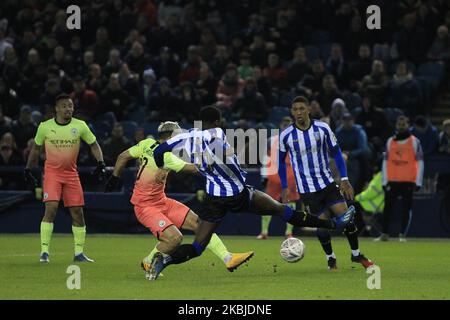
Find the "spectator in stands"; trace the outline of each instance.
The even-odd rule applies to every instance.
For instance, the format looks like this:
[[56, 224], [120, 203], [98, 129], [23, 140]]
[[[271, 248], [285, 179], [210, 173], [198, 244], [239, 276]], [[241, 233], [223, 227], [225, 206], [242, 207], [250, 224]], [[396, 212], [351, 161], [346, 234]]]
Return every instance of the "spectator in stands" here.
[[0, 27], [0, 61], [2, 61], [4, 57], [4, 53], [7, 47], [12, 47], [12, 44], [10, 43], [10, 39], [7, 39], [6, 36], [7, 31], [5, 27], [1, 26], [3, 27]]
[[105, 65], [108, 59], [108, 56], [110, 51], [112, 47], [111, 41], [109, 39], [108, 30], [104, 27], [99, 27], [96, 32], [96, 40], [94, 44], [91, 48], [94, 54], [96, 62], [103, 66]]
[[329, 115], [330, 121], [330, 127], [331, 127], [333, 131], [337, 128], [341, 127], [342, 126], [344, 121], [343, 116], [349, 112], [344, 101], [340, 98], [336, 98], [332, 103], [331, 106], [331, 110]]
[[90, 66], [95, 63], [95, 61], [94, 52], [91, 50], [86, 50], [83, 55], [83, 61], [82, 65], [79, 66], [77, 71], [76, 74], [81, 77], [86, 79], [89, 73]]
[[55, 100], [58, 95], [62, 93], [62, 92], [59, 81], [56, 79], [50, 79], [46, 81], [45, 87], [45, 91], [40, 97], [39, 101], [41, 108], [39, 109], [44, 110], [48, 107], [53, 107], [55, 103], [56, 100]]
[[330, 56], [326, 63], [326, 68], [328, 72], [332, 74], [335, 78], [337, 84], [340, 89], [347, 89], [349, 82], [349, 69], [347, 61], [344, 59], [341, 45], [337, 43], [334, 43], [331, 48]]
[[221, 107], [229, 108], [242, 93], [243, 88], [245, 84], [244, 80], [240, 78], [235, 64], [231, 63], [227, 66], [225, 73], [220, 81], [217, 90], [217, 94], [218, 106]]
[[187, 55], [187, 61], [182, 64], [181, 71], [179, 78], [180, 83], [188, 81], [194, 83], [198, 80], [200, 67], [202, 60], [200, 54], [199, 56], [198, 47], [194, 45], [188, 46]]
[[[450, 155], [450, 119], [447, 119], [443, 121], [442, 128], [442, 132], [439, 133], [439, 152], [448, 155]], [[1, 117], [0, 120], [1, 122]]]
[[149, 54], [145, 53], [143, 46], [139, 41], [135, 41], [132, 46], [130, 51], [125, 59], [128, 65], [129, 69], [133, 72], [137, 74], [142, 74], [144, 70], [151, 66], [151, 59]]
[[127, 91], [122, 88], [119, 81], [119, 77], [117, 73], [114, 73], [110, 75], [108, 84], [101, 94], [101, 99], [104, 110], [113, 111], [118, 121], [122, 121], [129, 115], [133, 108], [133, 104], [134, 100], [130, 96]]
[[150, 121], [177, 121], [181, 120], [181, 116], [179, 110], [180, 103], [179, 99], [173, 94], [170, 81], [169, 79], [163, 77], [159, 81], [159, 87], [158, 92], [154, 94], [150, 100], [149, 110], [150, 112]]
[[60, 70], [57, 66], [52, 65], [47, 68], [47, 80], [56, 80], [59, 84], [60, 88], [62, 92], [69, 92], [71, 91], [73, 87], [73, 83], [72, 82], [64, 72]]
[[32, 122], [31, 111], [32, 113], [31, 107], [27, 105], [23, 105], [20, 110], [19, 120], [14, 120], [11, 126], [11, 131], [13, 134], [17, 143], [18, 149], [22, 149], [26, 147], [27, 141], [35, 136], [37, 128], [36, 124]]
[[120, 83], [122, 88], [127, 91], [130, 96], [134, 101], [136, 99], [134, 98], [139, 96], [139, 75], [131, 71], [126, 63], [123, 63], [120, 68], [118, 74]]
[[313, 62], [312, 68], [312, 74], [306, 74], [304, 78], [298, 83], [296, 89], [300, 94], [302, 93], [309, 97], [317, 96], [322, 87], [323, 79], [326, 75], [325, 68], [322, 61], [318, 59]]
[[368, 164], [368, 160], [370, 156], [370, 149], [368, 143], [366, 134], [362, 126], [355, 124], [353, 116], [348, 112], [343, 115], [343, 123], [340, 127], [336, 129], [336, 137], [342, 150], [343, 156], [347, 163], [348, 173], [349, 179], [354, 187], [355, 193], [359, 193], [364, 185], [367, 177], [366, 175], [369, 169]]
[[169, 47], [162, 47], [159, 52], [159, 56], [155, 58], [153, 64], [153, 69], [158, 77], [166, 77], [173, 83], [177, 83], [180, 72], [180, 65], [178, 60], [174, 58], [174, 56], [171, 51]]
[[4, 54], [4, 59], [0, 61], [0, 69], [2, 72], [3, 78], [7, 85], [7, 86], [16, 90], [16, 92], [19, 87], [20, 83], [23, 79], [23, 75], [19, 65], [19, 60], [17, 56], [16, 51], [13, 47], [6, 47]]
[[87, 81], [87, 88], [93, 91], [98, 95], [104, 90], [107, 83], [106, 77], [102, 74], [102, 70], [100, 65], [96, 63], [95, 63], [90, 66], [90, 68], [89, 75]]
[[440, 25], [437, 30], [437, 35], [428, 52], [428, 58], [432, 60], [441, 60], [446, 61], [450, 60], [450, 39], [448, 27], [444, 25]]
[[12, 122], [11, 118], [4, 114], [2, 105], [0, 105], [0, 136], [3, 136], [3, 134], [10, 131]]
[[120, 51], [117, 49], [112, 49], [109, 53], [109, 57], [107, 62], [103, 69], [103, 73], [106, 77], [110, 78], [108, 77], [113, 73], [118, 73], [123, 63], [121, 59]]
[[194, 121], [198, 119], [198, 115], [200, 111], [201, 105], [199, 98], [196, 93], [192, 84], [188, 82], [181, 85], [181, 94], [180, 105], [179, 110], [180, 108], [180, 113], [185, 121], [187, 121], [193, 124]]
[[[244, 44], [242, 38], [238, 35], [234, 35], [231, 40], [231, 42], [229, 46], [228, 47], [229, 56], [232, 62], [236, 63], [237, 64], [240, 60], [240, 56], [243, 51], [247, 51], [249, 49], [244, 49]], [[253, 63], [250, 64], [254, 65]]]
[[372, 144], [373, 150], [376, 155], [381, 153], [383, 150], [386, 142], [388, 138], [392, 133], [392, 129], [387, 117], [383, 109], [377, 108], [371, 103], [370, 97], [366, 95], [362, 99], [362, 107], [357, 112], [356, 119], [356, 123], [363, 127], [367, 135], [368, 141]]
[[251, 63], [250, 54], [245, 51], [241, 53], [240, 58], [240, 65], [237, 70], [239, 75], [242, 79], [246, 79], [253, 76], [253, 66], [252, 68]]
[[257, 66], [264, 68], [267, 64], [268, 49], [268, 45], [265, 40], [263, 36], [259, 34], [258, 34], [253, 37], [253, 41], [250, 46], [250, 50], [252, 65]]
[[211, 70], [216, 78], [219, 78], [225, 73], [227, 65], [230, 63], [230, 58], [229, 54], [225, 45], [219, 45], [215, 54], [214, 57], [209, 64]]
[[208, 105], [216, 102], [216, 94], [218, 83], [210, 69], [208, 65], [204, 62], [201, 62], [200, 69], [199, 78], [195, 85], [195, 88], [198, 93], [200, 100], [202, 105]]
[[71, 76], [75, 71], [75, 66], [81, 65], [83, 62], [83, 50], [81, 40], [82, 39], [78, 36], [73, 36], [71, 39], [70, 48], [68, 49], [68, 53], [72, 58], [72, 67], [73, 67]]
[[217, 42], [215, 37], [211, 29], [207, 28], [203, 29], [200, 36], [200, 40], [199, 51], [203, 61], [209, 63], [215, 54], [217, 50]]
[[384, 65], [381, 60], [374, 60], [372, 64], [372, 70], [370, 74], [365, 76], [362, 81], [361, 88], [361, 94], [369, 96], [372, 103], [375, 107], [384, 108], [385, 106], [385, 100], [389, 84], [389, 78], [385, 71]]
[[316, 98], [325, 114], [327, 115], [330, 113], [332, 104], [335, 100], [343, 97], [339, 91], [335, 82], [334, 76], [330, 74], [324, 76], [322, 83], [322, 87], [319, 92]]
[[35, 48], [29, 50], [27, 57], [27, 62], [23, 68], [24, 82], [23, 87], [21, 93], [21, 97], [25, 103], [35, 104], [38, 103], [38, 98], [43, 90], [43, 86], [45, 82], [46, 78], [46, 68], [45, 64], [41, 61], [39, 53]]
[[406, 62], [400, 62], [397, 66], [396, 71], [390, 83], [389, 93], [387, 99], [387, 104], [392, 107], [396, 107], [401, 109], [405, 114], [411, 117], [415, 115], [421, 101], [421, 91], [420, 87], [418, 83], [415, 79], [412, 73], [408, 68]]
[[0, 165], [8, 166], [13, 166], [22, 165], [24, 162], [23, 158], [20, 155], [19, 149], [18, 149], [14, 135], [10, 132], [5, 132], [1, 137], [0, 142], [1, 154], [0, 161]]
[[73, 86], [73, 91], [70, 96], [75, 106], [75, 111], [78, 117], [84, 120], [88, 121], [93, 119], [99, 114], [101, 110], [97, 95], [94, 91], [87, 89], [84, 81], [79, 75], [74, 79]]
[[153, 95], [157, 92], [156, 77], [154, 70], [151, 68], [145, 70], [142, 76], [143, 82], [140, 87], [139, 101], [139, 105], [143, 106], [147, 106], [150, 104], [150, 100]]
[[247, 78], [245, 86], [241, 95], [234, 104], [233, 109], [233, 113], [235, 118], [239, 119], [243, 119], [250, 120], [258, 122], [266, 120], [267, 114], [267, 107], [264, 98], [257, 88], [256, 83], [252, 78]]
[[312, 70], [311, 66], [306, 55], [306, 51], [304, 47], [297, 47], [294, 52], [293, 58], [287, 70], [287, 79], [288, 83], [291, 87], [295, 87], [299, 81], [303, 79], [306, 74], [311, 74]]
[[437, 152], [439, 143], [439, 137], [437, 129], [432, 125], [429, 122], [424, 116], [420, 115], [415, 118], [413, 126], [411, 130], [411, 134], [412, 134], [419, 139], [423, 149], [424, 156], [435, 154]]
[[310, 104], [310, 115], [312, 119], [321, 120], [325, 116], [322, 110], [318, 101], [316, 100], [312, 100]]
[[61, 46], [57, 46], [54, 50], [54, 51], [53, 55], [49, 58], [48, 64], [51, 65], [55, 65], [61, 70], [62, 70], [67, 74], [72, 74], [73, 72], [73, 65], [72, 58], [70, 55], [66, 54], [64, 47]]
[[403, 27], [393, 37], [395, 45], [396, 44], [400, 59], [411, 61], [415, 63], [421, 63], [426, 56], [428, 38], [427, 40], [426, 34], [422, 28], [416, 25], [417, 16], [415, 12], [404, 14], [403, 21]]
[[371, 50], [369, 44], [364, 43], [360, 45], [358, 52], [358, 59], [350, 64], [350, 89], [353, 91], [358, 91], [361, 87], [364, 76], [370, 74], [372, 65]]
[[254, 66], [253, 69], [253, 78], [255, 81], [258, 88], [258, 90], [263, 96], [266, 102], [266, 105], [270, 107], [274, 105], [275, 104], [275, 100], [272, 89], [271, 83], [268, 77], [263, 75], [262, 72], [261, 68], [258, 66]]
[[9, 87], [2, 77], [0, 77], [0, 105], [3, 109], [4, 114], [14, 118], [18, 116], [19, 112], [19, 99], [15, 90]]
[[[0, 141], [0, 166], [24, 166], [24, 161], [20, 154], [11, 142], [13, 142], [14, 138], [11, 133], [5, 133]], [[13, 172], [2, 172], [0, 179], [0, 190], [20, 190], [22, 186], [22, 180], [17, 178], [17, 175]]]
[[131, 147], [132, 145], [128, 138], [125, 138], [123, 129], [122, 124], [116, 122], [111, 132], [111, 137], [106, 140], [103, 144], [102, 148], [104, 157], [105, 164], [109, 166], [114, 166], [116, 160], [119, 154]]
[[272, 85], [273, 89], [281, 90], [286, 89], [287, 85], [287, 74], [285, 69], [281, 67], [280, 62], [280, 58], [278, 54], [270, 53], [268, 57], [267, 67], [263, 69], [263, 74], [268, 77]]
[[144, 128], [137, 128], [135, 132], [134, 139], [134, 141], [133, 145], [135, 145], [139, 143], [141, 141], [145, 139], [146, 139], [145, 130]]

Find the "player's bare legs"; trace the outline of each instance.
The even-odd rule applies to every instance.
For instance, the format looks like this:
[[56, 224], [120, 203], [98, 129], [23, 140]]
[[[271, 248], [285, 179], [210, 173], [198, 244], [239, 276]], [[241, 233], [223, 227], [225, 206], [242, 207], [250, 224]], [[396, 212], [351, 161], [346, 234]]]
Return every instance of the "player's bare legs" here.
[[84, 218], [83, 208], [80, 206], [75, 206], [68, 208], [72, 218], [72, 230], [74, 237], [74, 255], [75, 253], [74, 261], [81, 262], [94, 262], [94, 260], [90, 259], [83, 253], [86, 235], [86, 228]]
[[[344, 233], [348, 240], [352, 253], [351, 260], [354, 262], [360, 263], [366, 268], [374, 264], [362, 254], [359, 249], [358, 232], [357, 227], [353, 221], [344, 229]], [[317, 229], [317, 236], [321, 244], [324, 251], [325, 251], [328, 263], [328, 268], [333, 271], [337, 269], [337, 260], [332, 248], [330, 231], [322, 229]], [[319, 218], [324, 219], [329, 219], [330, 215], [339, 216], [343, 214], [348, 210], [347, 202], [339, 202], [329, 207], [329, 210], [325, 210], [322, 214], [320, 214]]]
[[41, 223], [40, 228], [41, 247], [40, 262], [49, 262], [49, 247], [52, 235], [53, 229], [53, 223], [55, 219], [59, 203], [58, 201], [49, 201], [45, 203], [45, 211], [44, 216]]
[[45, 211], [44, 216], [42, 220], [44, 222], [53, 223], [55, 219], [59, 203], [58, 201], [47, 201], [49, 202], [45, 202]]
[[294, 226], [303, 227], [315, 227], [329, 229], [335, 229], [335, 222], [328, 219], [324, 220], [309, 214], [303, 211], [295, 211], [286, 204], [282, 204], [263, 192], [254, 189], [250, 206], [250, 211], [257, 214], [264, 215], [270, 214], [279, 216]]
[[85, 226], [84, 216], [83, 209], [82, 207], [70, 207], [69, 210], [70, 213], [72, 218], [72, 225], [77, 227], [81, 227]]

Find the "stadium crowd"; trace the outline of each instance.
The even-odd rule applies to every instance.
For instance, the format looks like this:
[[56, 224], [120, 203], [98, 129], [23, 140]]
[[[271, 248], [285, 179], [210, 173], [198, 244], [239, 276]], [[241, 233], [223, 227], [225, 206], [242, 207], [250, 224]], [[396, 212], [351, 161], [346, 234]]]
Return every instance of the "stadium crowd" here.
[[[450, 154], [450, 119], [445, 120], [440, 133], [426, 118], [437, 97], [447, 86], [450, 57], [450, 2], [443, 0], [362, 1], [312, 0], [232, 0], [226, 1], [188, 0], [108, 0], [76, 1], [81, 8], [81, 30], [67, 30], [65, 9], [73, 1], [3, 0], [0, 7], [0, 166], [23, 166], [39, 122], [52, 117], [55, 97], [62, 92], [70, 93], [76, 107], [76, 116], [87, 121], [103, 147], [107, 165], [113, 165], [118, 153], [155, 132], [160, 121], [177, 120], [185, 127], [191, 126], [201, 106], [214, 103], [222, 109], [229, 128], [274, 128], [284, 116], [289, 115], [290, 100], [297, 95], [305, 95], [311, 100], [312, 118], [327, 121], [335, 132], [348, 164], [350, 178], [359, 192], [371, 177], [371, 168], [381, 157], [387, 138], [392, 135], [396, 117], [404, 113], [412, 119], [411, 132], [421, 140], [425, 155], [440, 153]], [[366, 29], [366, 7], [371, 4], [380, 5], [382, 30]], [[94, 164], [87, 148], [80, 152], [79, 166]], [[3, 177], [0, 189], [12, 189], [16, 187], [13, 180]]]

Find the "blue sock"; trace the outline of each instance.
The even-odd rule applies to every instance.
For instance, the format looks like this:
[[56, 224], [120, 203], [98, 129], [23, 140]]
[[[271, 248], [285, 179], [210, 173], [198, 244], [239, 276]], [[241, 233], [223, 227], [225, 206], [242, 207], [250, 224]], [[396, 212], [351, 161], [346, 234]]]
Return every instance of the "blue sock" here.
[[284, 208], [284, 218], [286, 222], [290, 221], [293, 215], [293, 209], [287, 205], [285, 205]]
[[198, 243], [199, 242], [194, 241], [192, 244], [192, 245], [195, 249], [196, 252], [198, 256], [200, 256], [204, 250], [203, 246]]

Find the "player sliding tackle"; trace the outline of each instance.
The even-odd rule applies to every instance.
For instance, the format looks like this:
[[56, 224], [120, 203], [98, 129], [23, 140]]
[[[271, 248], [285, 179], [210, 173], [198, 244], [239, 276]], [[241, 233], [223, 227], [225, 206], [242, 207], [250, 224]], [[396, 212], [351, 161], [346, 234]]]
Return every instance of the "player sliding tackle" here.
[[[194, 173], [198, 172], [196, 166], [185, 162], [170, 153], [164, 155], [164, 168], [160, 169], [156, 166], [153, 156], [154, 149], [171, 137], [173, 132], [180, 132], [181, 129], [177, 123], [168, 121], [160, 125], [158, 129], [159, 137], [158, 141], [150, 138], [143, 141], [120, 154], [116, 162], [113, 173], [107, 183], [105, 191], [111, 191], [115, 189], [123, 168], [125, 167], [128, 161], [139, 158], [140, 162], [140, 168], [138, 172], [131, 202], [134, 206], [136, 217], [144, 226], [148, 228], [159, 241], [149, 256], [144, 258], [141, 265], [144, 270], [147, 279], [149, 279], [152, 258], [156, 254], [162, 254], [166, 255], [172, 253], [182, 241], [183, 236], [179, 229], [189, 230], [196, 233], [198, 228], [198, 216], [185, 205], [175, 200], [166, 197], [164, 190], [167, 176], [170, 170], [177, 172], [187, 172]], [[227, 269], [231, 272], [251, 256], [254, 252], [240, 253], [230, 253], [217, 235], [213, 233], [208, 248], [225, 263]]]
[[182, 263], [192, 258], [200, 256], [210, 241], [213, 233], [219, 225], [228, 211], [237, 212], [249, 212], [261, 215], [276, 215], [282, 217], [286, 222], [301, 227], [316, 227], [328, 229], [343, 228], [352, 221], [354, 212], [352, 208], [331, 220], [322, 220], [303, 211], [295, 211], [290, 207], [276, 201], [266, 194], [246, 185], [246, 172], [241, 168], [236, 155], [231, 147], [227, 142], [223, 130], [219, 128], [222, 119], [220, 110], [213, 106], [203, 107], [200, 113], [200, 119], [206, 130], [202, 131], [193, 128], [187, 133], [180, 134], [159, 145], [154, 151], [155, 164], [161, 168], [165, 166], [167, 154], [177, 148], [182, 148], [190, 157], [192, 162], [196, 164], [199, 170], [206, 178], [206, 196], [199, 226], [193, 243], [180, 245], [174, 252], [166, 256], [155, 254], [151, 264], [150, 279], [156, 279], [162, 270], [168, 265]]

